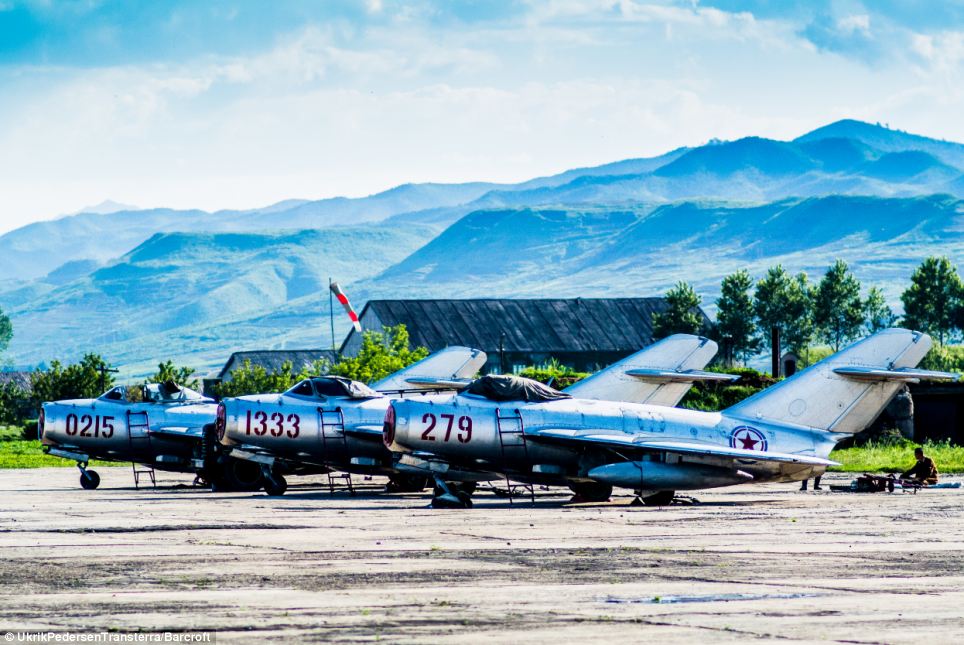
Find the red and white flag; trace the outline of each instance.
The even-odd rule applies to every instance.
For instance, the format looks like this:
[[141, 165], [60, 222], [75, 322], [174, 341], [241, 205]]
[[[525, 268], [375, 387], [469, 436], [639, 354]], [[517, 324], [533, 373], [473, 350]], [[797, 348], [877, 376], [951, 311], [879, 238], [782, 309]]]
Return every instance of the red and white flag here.
[[357, 314], [352, 307], [348, 299], [337, 282], [330, 282], [330, 289], [337, 299], [342, 305], [350, 318], [355, 329], [359, 333], [363, 330]]

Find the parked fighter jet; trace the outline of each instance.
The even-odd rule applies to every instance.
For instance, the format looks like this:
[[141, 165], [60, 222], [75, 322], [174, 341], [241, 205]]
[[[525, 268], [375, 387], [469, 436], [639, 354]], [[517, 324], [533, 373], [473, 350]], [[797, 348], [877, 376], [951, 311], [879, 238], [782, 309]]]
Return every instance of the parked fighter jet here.
[[391, 456], [381, 443], [381, 424], [388, 402], [387, 393], [396, 396], [423, 396], [427, 393], [450, 391], [466, 386], [485, 363], [487, 356], [483, 351], [462, 347], [448, 347], [370, 386], [338, 376], [320, 376], [301, 381], [284, 393], [247, 396], [226, 399], [218, 406], [216, 427], [223, 449], [232, 456], [257, 466], [264, 476], [266, 493], [280, 496], [288, 488], [284, 475], [296, 472], [327, 472], [331, 468], [353, 473], [390, 475], [391, 490], [422, 490], [426, 483], [424, 475], [413, 477], [396, 473], [391, 469]]
[[[223, 487], [254, 490], [260, 487], [260, 471], [244, 462], [220, 459], [213, 430], [216, 408], [214, 401], [188, 388], [168, 383], [114, 387], [98, 398], [43, 403], [38, 425], [40, 437], [48, 454], [75, 460], [81, 472], [80, 483], [84, 489], [96, 489], [101, 481], [98, 473], [86, 467], [90, 458], [144, 464], [157, 469], [180, 472], [194, 472], [207, 482], [218, 483]], [[211, 429], [205, 434], [205, 425]]]
[[[578, 399], [532, 382], [506, 382], [504, 377], [483, 377], [455, 396], [393, 401], [386, 412], [383, 435], [385, 445], [398, 455], [398, 468], [426, 472], [467, 466], [504, 473], [517, 481], [567, 485], [602, 498], [608, 496], [614, 486], [632, 489], [646, 505], [670, 504], [675, 492], [755, 482], [800, 480], [820, 474], [836, 463], [826, 458], [839, 440], [868, 426], [905, 382], [929, 379], [955, 379], [957, 375], [914, 369], [932, 345], [928, 335], [902, 329], [888, 329], [856, 343], [809, 368], [721, 412], [713, 413], [645, 405]], [[468, 506], [463, 495], [447, 489], [444, 481], [437, 477], [437, 486], [444, 491], [434, 502], [440, 506]]]
[[[382, 443], [382, 423], [390, 398], [427, 398], [426, 392], [410, 392], [411, 387], [417, 385], [451, 390], [464, 388], [486, 359], [480, 351], [476, 359], [461, 365], [458, 361], [450, 363], [453, 375], [450, 379], [420, 378], [411, 375], [425, 371], [424, 361], [370, 388], [362, 384], [335, 377], [320, 377], [303, 381], [282, 395], [263, 395], [226, 399], [219, 409], [218, 426], [222, 442], [233, 456], [262, 464], [268, 494], [282, 495], [287, 487], [283, 475], [296, 467], [327, 467], [351, 473], [388, 475], [390, 491], [419, 491], [437, 472], [400, 470], [394, 467], [392, 456]], [[649, 347], [572, 386], [567, 390], [586, 398], [606, 399], [611, 397], [674, 406], [696, 380], [727, 380], [736, 377], [700, 371], [716, 353], [716, 344], [704, 338], [686, 335], [675, 335]], [[499, 474], [468, 464], [461, 468], [447, 468], [444, 474], [446, 481], [475, 482], [499, 479]], [[454, 352], [465, 348], [449, 348]]]

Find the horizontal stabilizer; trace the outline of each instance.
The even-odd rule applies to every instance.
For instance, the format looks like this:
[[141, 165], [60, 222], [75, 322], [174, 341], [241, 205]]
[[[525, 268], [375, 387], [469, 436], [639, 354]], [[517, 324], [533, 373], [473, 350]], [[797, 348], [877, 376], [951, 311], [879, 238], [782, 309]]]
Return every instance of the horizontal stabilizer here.
[[460, 389], [470, 384], [473, 379], [467, 378], [463, 379], [445, 378], [436, 378], [421, 376], [423, 377], [414, 377], [405, 379], [406, 383], [422, 388], [431, 389], [441, 388], [450, 389]]
[[664, 382], [691, 383], [697, 381], [732, 381], [740, 379], [739, 375], [734, 375], [693, 369], [689, 370], [663, 370], [644, 368], [640, 369], [626, 370], [626, 374], [649, 382]]
[[835, 373], [852, 379], [870, 381], [901, 381], [916, 382], [922, 380], [948, 380], [955, 381], [959, 379], [960, 375], [955, 373], [907, 368], [900, 368], [890, 370], [870, 367], [847, 366], [834, 369]]
[[602, 433], [594, 434], [576, 434], [576, 430], [541, 430], [532, 434], [526, 433], [526, 440], [544, 440], [564, 444], [591, 444], [618, 447], [625, 449], [630, 448], [651, 452], [656, 451], [732, 458], [744, 461], [760, 461], [790, 463], [817, 466], [836, 466], [838, 462], [813, 456], [735, 448], [713, 444], [707, 444], [683, 441], [659, 440], [647, 440], [635, 435]]
[[418, 362], [387, 377], [371, 385], [373, 389], [381, 392], [410, 390], [414, 388], [429, 389], [450, 388], [457, 389], [463, 387], [476, 375], [487, 360], [487, 354], [480, 350], [458, 346], [450, 346], [432, 354]]
[[701, 371], [717, 353], [717, 344], [708, 339], [690, 334], [675, 334], [659, 341], [568, 387], [564, 391], [576, 398], [641, 403], [664, 406], [675, 406], [696, 380], [704, 380], [700, 375], [709, 373]]

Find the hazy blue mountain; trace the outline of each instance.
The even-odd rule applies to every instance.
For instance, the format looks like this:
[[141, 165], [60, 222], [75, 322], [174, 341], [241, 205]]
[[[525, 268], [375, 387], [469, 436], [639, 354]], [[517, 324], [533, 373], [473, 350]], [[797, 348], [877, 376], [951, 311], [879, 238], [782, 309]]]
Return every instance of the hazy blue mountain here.
[[946, 164], [960, 168], [964, 167], [964, 144], [939, 140], [850, 119], [844, 119], [819, 128], [797, 138], [794, 142], [799, 143], [831, 138], [845, 138], [860, 142], [882, 152], [896, 152], [910, 150], [919, 150], [927, 152], [940, 159]]
[[363, 198], [334, 198], [314, 201], [290, 200], [259, 209], [214, 212], [161, 209], [113, 212], [108, 214], [83, 213], [53, 221], [36, 223], [0, 236], [0, 284], [41, 277], [67, 261], [84, 260], [103, 262], [116, 258], [156, 233], [180, 231], [248, 232], [286, 228], [299, 229], [372, 223], [392, 218], [395, 223], [409, 222], [448, 225], [473, 210], [560, 205], [609, 205], [711, 199], [764, 203], [789, 197], [836, 195], [918, 196], [943, 192], [963, 197], [964, 145], [931, 139], [856, 121], [845, 120], [833, 123], [788, 142], [749, 137], [730, 142], [714, 142], [695, 148], [681, 148], [657, 157], [625, 160], [507, 185], [480, 182], [460, 184], [407, 184]]

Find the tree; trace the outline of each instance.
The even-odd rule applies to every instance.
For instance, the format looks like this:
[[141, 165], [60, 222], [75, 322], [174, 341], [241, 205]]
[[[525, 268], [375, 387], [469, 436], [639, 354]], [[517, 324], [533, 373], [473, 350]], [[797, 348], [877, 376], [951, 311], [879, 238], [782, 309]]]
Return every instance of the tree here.
[[52, 361], [48, 370], [34, 372], [31, 377], [32, 396], [36, 405], [48, 401], [84, 398], [95, 398], [114, 385], [113, 375], [106, 371], [109, 366], [103, 358], [96, 354], [86, 354], [79, 363], [69, 365], [65, 367], [58, 361]]
[[947, 257], [931, 256], [924, 260], [911, 276], [911, 285], [901, 296], [905, 311], [904, 326], [938, 336], [939, 342], [942, 346], [946, 338], [952, 335], [953, 331], [961, 326], [960, 314], [964, 297], [964, 286], [956, 268]]
[[846, 341], [856, 338], [864, 321], [864, 312], [863, 303], [860, 298], [860, 284], [843, 260], [838, 259], [829, 268], [814, 291], [813, 310], [813, 321], [818, 337], [832, 347], [835, 353]]
[[689, 284], [681, 281], [666, 293], [665, 297], [668, 307], [663, 313], [653, 313], [652, 320], [654, 339], [660, 339], [676, 333], [699, 334], [702, 330], [704, 322], [699, 310], [701, 298]]
[[867, 333], [873, 334], [883, 329], [889, 328], [894, 324], [896, 317], [891, 309], [886, 302], [882, 291], [878, 287], [874, 287], [869, 290], [866, 299], [863, 304], [864, 325]]
[[313, 375], [323, 374], [327, 371], [328, 365], [326, 361], [321, 361], [310, 367], [305, 367], [299, 372], [294, 372], [292, 361], [285, 361], [279, 371], [268, 372], [262, 365], [252, 366], [250, 359], [246, 359], [241, 366], [232, 371], [231, 380], [219, 382], [214, 388], [214, 394], [220, 398], [241, 396], [255, 394], [281, 392], [286, 391], [298, 382]]
[[362, 347], [356, 357], [344, 357], [330, 369], [330, 373], [366, 383], [372, 383], [406, 367], [428, 356], [428, 349], [424, 347], [410, 349], [410, 338], [404, 323], [399, 325], [385, 327], [382, 331], [368, 330], [363, 333]]
[[721, 286], [721, 296], [716, 302], [718, 308], [716, 329], [719, 337], [732, 352], [733, 356], [745, 361], [759, 349], [761, 343], [754, 320], [753, 302], [749, 293], [753, 283], [749, 273], [745, 268], [723, 278]]
[[171, 381], [185, 387], [195, 390], [199, 390], [199, 382], [197, 378], [192, 378], [195, 370], [189, 367], [175, 367], [173, 361], [169, 360], [158, 365], [158, 371], [147, 379], [147, 383], [161, 383]]
[[812, 295], [807, 276], [803, 272], [792, 278], [781, 265], [769, 268], [766, 276], [757, 283], [754, 299], [754, 310], [761, 333], [766, 337], [775, 326], [780, 332], [784, 346], [799, 353], [807, 349], [813, 336], [812, 313]]
[[0, 309], [0, 353], [6, 350], [13, 336], [13, 326], [8, 316]]

